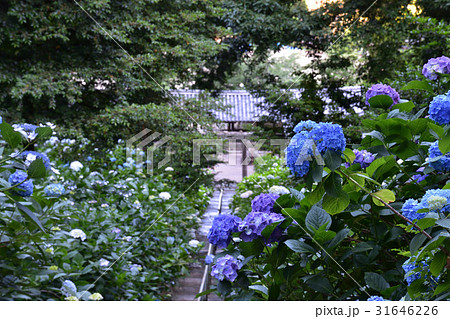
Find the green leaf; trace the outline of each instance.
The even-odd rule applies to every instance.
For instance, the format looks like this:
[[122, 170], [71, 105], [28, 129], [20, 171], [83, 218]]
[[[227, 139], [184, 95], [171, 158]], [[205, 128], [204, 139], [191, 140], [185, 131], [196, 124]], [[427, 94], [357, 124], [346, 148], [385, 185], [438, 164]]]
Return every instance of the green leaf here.
[[35, 224], [45, 233], [45, 230], [39, 219], [38, 219], [34, 213], [25, 206], [22, 204], [18, 202], [15, 202], [16, 206], [21, 213], [28, 218]]
[[332, 173], [328, 175], [324, 182], [325, 193], [333, 197], [337, 197], [341, 195], [342, 191], [342, 179], [340, 175], [334, 172], [332, 172]]
[[298, 202], [301, 202], [305, 197], [305, 195], [301, 192], [293, 188], [291, 188], [289, 189], [291, 194], [296, 198]]
[[320, 229], [316, 231], [313, 237], [316, 241], [322, 244], [323, 243], [330, 241], [334, 238], [335, 238], [336, 234], [334, 231]]
[[350, 230], [346, 228], [341, 230], [340, 230], [332, 240], [328, 246], [327, 249], [331, 249], [337, 246], [338, 245], [346, 238], [350, 231]]
[[438, 251], [433, 257], [432, 261], [430, 265], [430, 268], [431, 274], [435, 277], [439, 276], [447, 261], [447, 257], [446, 254], [442, 251]]
[[364, 277], [365, 279], [366, 284], [371, 288], [379, 292], [380, 292], [386, 289], [390, 288], [390, 286], [386, 280], [380, 275], [376, 273], [370, 272], [366, 272]]
[[440, 219], [442, 220], [438, 220], [435, 222], [436, 224], [448, 229], [450, 229], [450, 219]]
[[327, 150], [323, 158], [325, 163], [327, 167], [333, 171], [340, 167], [342, 163], [342, 159], [340, 155], [334, 151], [328, 150]]
[[291, 208], [285, 208], [280, 212], [284, 215], [294, 219], [296, 221], [300, 224], [303, 224], [305, 220], [306, 216], [306, 215], [303, 211]]
[[322, 225], [326, 225], [325, 230], [327, 230], [330, 228], [332, 221], [331, 216], [323, 209], [315, 205], [310, 209], [310, 210], [306, 217], [305, 222], [306, 226], [309, 230], [314, 231], [318, 230]]
[[435, 296], [444, 292], [446, 292], [450, 291], [450, 282], [445, 282], [447, 283], [443, 283], [437, 286], [434, 292], [433, 296]]
[[446, 154], [450, 151], [450, 130], [447, 130], [444, 135], [445, 136], [442, 136], [438, 143], [439, 151], [440, 149], [441, 153], [445, 155]]
[[308, 253], [315, 254], [315, 252], [316, 252], [314, 248], [307, 244], [302, 241], [291, 239], [287, 240], [286, 239], [285, 243], [289, 248], [295, 252], [302, 253]]
[[356, 156], [354, 152], [353, 151], [353, 150], [346, 148], [343, 153], [345, 157], [347, 162], [351, 164], [352, 163], [353, 163], [356, 158]]
[[52, 136], [53, 132], [51, 128], [49, 127], [39, 127], [35, 129], [35, 133], [37, 134], [37, 138], [42, 139], [47, 139], [47, 138]]
[[434, 94], [432, 86], [428, 83], [424, 81], [417, 80], [413, 80], [411, 81], [401, 88], [401, 90], [408, 90], [412, 89], [417, 90], [422, 90], [427, 91]]
[[210, 290], [206, 290], [201, 293], [199, 293], [195, 296], [195, 300], [196, 299], [202, 296], [207, 295], [216, 291], [216, 289], [208, 289]]
[[313, 162], [310, 166], [310, 173], [312, 177], [313, 181], [318, 183], [321, 182], [323, 174], [323, 166], [319, 165], [318, 166], [316, 162]]
[[323, 197], [323, 201], [322, 204], [323, 209], [331, 215], [333, 215], [337, 214], [341, 212], [349, 206], [350, 200], [348, 195], [346, 192], [342, 192], [338, 197], [332, 197], [327, 194]]
[[384, 206], [384, 204], [382, 202], [375, 198], [375, 196], [376, 196], [382, 200], [387, 203], [395, 202], [395, 195], [391, 190], [387, 189], [383, 189], [371, 194], [374, 204], [378, 206]]
[[13, 127], [6, 123], [7, 122], [2, 122], [0, 125], [1, 134], [3, 138], [13, 149], [17, 147], [20, 143], [22, 140], [22, 136], [19, 132], [15, 131], [14, 131]]
[[369, 103], [371, 107], [377, 107], [386, 108], [390, 107], [393, 103], [393, 101], [391, 97], [387, 95], [376, 95], [368, 100]]
[[333, 289], [328, 279], [324, 277], [319, 275], [315, 275], [315, 276], [308, 278], [305, 282], [309, 287], [316, 291], [321, 293], [328, 294], [333, 292]]
[[413, 102], [409, 101], [407, 102], [399, 103], [393, 106], [393, 109], [398, 109], [403, 112], [409, 112], [413, 110], [415, 106]]
[[433, 218], [422, 218], [424, 219], [420, 219], [417, 223], [417, 227], [418, 226], [422, 229], [426, 229], [426, 228], [434, 226], [434, 225], [436, 222], [437, 221]]
[[421, 233], [419, 234], [418, 234], [414, 237], [413, 238], [410, 243], [410, 249], [411, 255], [414, 255], [419, 249], [425, 241], [426, 240], [426, 236]]
[[307, 195], [307, 199], [310, 204], [313, 205], [320, 201], [322, 198], [325, 192], [325, 189], [323, 183], [319, 183], [313, 191]]
[[46, 169], [42, 159], [41, 158], [37, 158], [31, 163], [27, 171], [29, 178], [42, 178], [46, 176]]
[[218, 281], [217, 287], [217, 291], [221, 294], [224, 295], [228, 295], [231, 291], [231, 284], [228, 280], [224, 280], [222, 281]]

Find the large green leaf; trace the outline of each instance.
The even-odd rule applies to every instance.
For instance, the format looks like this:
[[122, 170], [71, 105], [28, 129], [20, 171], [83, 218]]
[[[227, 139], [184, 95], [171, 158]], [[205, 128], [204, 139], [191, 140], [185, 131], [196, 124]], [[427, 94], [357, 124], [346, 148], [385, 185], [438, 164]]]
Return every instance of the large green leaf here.
[[35, 214], [32, 211], [22, 204], [18, 202], [15, 202], [16, 206], [21, 213], [29, 219], [36, 225], [45, 233], [45, 230], [42, 224]]
[[450, 229], [450, 219], [440, 219], [442, 220], [438, 220], [435, 222], [436, 224], [448, 229]]
[[327, 150], [323, 158], [325, 163], [327, 167], [333, 171], [340, 167], [342, 163], [342, 159], [340, 155], [334, 151], [328, 150]]
[[375, 205], [380, 206], [384, 206], [384, 204], [376, 198], [379, 198], [388, 204], [392, 202], [395, 202], [395, 195], [391, 190], [387, 189], [382, 189], [372, 194], [372, 198]]
[[325, 230], [327, 230], [330, 228], [332, 221], [331, 216], [323, 209], [315, 205], [310, 209], [310, 210], [306, 217], [305, 222], [306, 226], [309, 230], [314, 231], [318, 230], [322, 225], [326, 225]]
[[450, 130], [447, 130], [438, 143], [439, 151], [440, 149], [441, 153], [445, 155], [446, 154], [450, 151]]
[[366, 284], [371, 288], [379, 292], [389, 288], [390, 286], [388, 282], [380, 275], [376, 273], [370, 272], [366, 272], [364, 277], [365, 279]]
[[447, 262], [447, 255], [442, 251], [438, 251], [433, 257], [432, 261], [430, 265], [430, 270], [432, 275], [436, 277], [439, 275], [446, 264]]
[[424, 81], [417, 80], [413, 80], [411, 81], [401, 88], [401, 90], [408, 90], [412, 89], [417, 90], [422, 90], [427, 91], [434, 94], [432, 86], [428, 83]]
[[327, 249], [331, 249], [335, 247], [341, 243], [347, 236], [349, 234], [350, 230], [346, 228], [342, 229], [341, 229], [332, 240], [328, 246]]
[[338, 197], [333, 197], [326, 194], [323, 198], [322, 206], [325, 211], [332, 215], [338, 214], [339, 213], [346, 209], [350, 203], [350, 200], [348, 195], [346, 192], [342, 192]]
[[410, 243], [409, 247], [410, 249], [411, 255], [414, 255], [419, 249], [425, 241], [426, 240], [426, 236], [421, 233], [413, 237], [413, 238]]
[[41, 158], [37, 158], [31, 163], [27, 171], [29, 178], [42, 178], [46, 176], [46, 168]]
[[302, 253], [308, 253], [315, 254], [315, 252], [316, 252], [314, 248], [307, 244], [302, 241], [291, 239], [290, 240], [286, 240], [285, 244], [292, 250], [295, 252]]
[[19, 132], [15, 131], [14, 130], [10, 125], [5, 122], [0, 123], [0, 128], [3, 139], [12, 147], [10, 148], [14, 148], [18, 146], [22, 140], [22, 136]]
[[398, 109], [403, 112], [408, 112], [412, 111], [412, 110], [415, 106], [413, 102], [409, 101], [401, 103], [399, 103], [393, 106], [393, 109]]
[[316, 275], [307, 279], [305, 282], [309, 287], [316, 291], [321, 293], [328, 294], [333, 292], [333, 288], [331, 285], [330, 281], [326, 278], [320, 275]]
[[369, 103], [371, 107], [377, 107], [386, 108], [390, 107], [393, 103], [393, 101], [391, 97], [387, 95], [376, 95], [368, 100]]
[[52, 136], [53, 131], [52, 130], [50, 127], [39, 127], [35, 129], [35, 133], [37, 134], [37, 138], [42, 139], [46, 139]]
[[332, 173], [328, 175], [326, 179], [324, 181], [324, 185], [326, 194], [331, 196], [333, 197], [337, 197], [341, 195], [342, 191], [342, 179], [340, 175], [335, 172], [332, 172]]

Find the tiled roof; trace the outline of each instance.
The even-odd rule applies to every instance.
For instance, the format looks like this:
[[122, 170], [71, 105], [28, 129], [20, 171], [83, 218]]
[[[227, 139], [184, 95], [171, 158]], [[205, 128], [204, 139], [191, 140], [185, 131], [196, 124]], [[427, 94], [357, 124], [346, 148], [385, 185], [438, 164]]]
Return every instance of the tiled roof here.
[[[261, 116], [268, 115], [268, 112], [260, 107], [258, 105], [264, 102], [264, 98], [253, 97], [247, 90], [225, 90], [220, 92], [218, 101], [223, 101], [222, 104], [232, 106], [224, 111], [216, 111], [216, 115], [219, 120], [223, 122], [258, 122]], [[201, 90], [171, 90], [170, 93], [174, 96], [183, 99], [198, 99], [201, 92]], [[359, 93], [361, 88], [357, 87], [344, 87], [343, 90], [348, 92]], [[296, 98], [301, 98], [301, 90], [290, 90]], [[324, 98], [325, 103], [330, 99]]]

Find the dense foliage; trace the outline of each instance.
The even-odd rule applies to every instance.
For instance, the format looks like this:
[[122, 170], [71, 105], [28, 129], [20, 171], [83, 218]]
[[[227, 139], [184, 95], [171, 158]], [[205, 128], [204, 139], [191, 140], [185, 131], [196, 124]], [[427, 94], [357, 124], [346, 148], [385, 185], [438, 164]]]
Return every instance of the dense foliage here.
[[[66, 139], [60, 140], [49, 127], [37, 127], [29, 124], [12, 127], [4, 121], [0, 126], [2, 136], [0, 166], [0, 257], [0, 294], [2, 300], [72, 300], [76, 298], [86, 300], [153, 300], [170, 298], [169, 291], [176, 278], [186, 274], [190, 263], [200, 247], [195, 239], [195, 229], [199, 226], [200, 216], [207, 205], [210, 190], [202, 186], [185, 191], [174, 176], [178, 173], [171, 167], [151, 176], [146, 173], [145, 166], [149, 162], [137, 163], [135, 154], [127, 158], [124, 141], [108, 152], [106, 158], [99, 156], [99, 152], [85, 153], [86, 144]], [[39, 152], [13, 151], [37, 143]], [[211, 179], [211, 175], [203, 170], [204, 175]]]
[[[295, 177], [282, 174], [267, 181], [259, 172], [243, 181], [233, 202], [236, 214], [242, 218], [236, 227], [230, 228], [228, 239], [230, 243], [225, 250], [214, 257], [212, 275], [218, 279], [217, 291], [227, 300], [447, 300], [450, 295], [449, 272], [450, 250], [448, 209], [450, 198], [448, 179], [450, 148], [449, 131], [450, 115], [450, 69], [444, 69], [435, 79], [409, 82], [400, 93], [413, 89], [435, 98], [429, 108], [416, 108], [412, 101], [393, 102], [391, 89], [384, 88], [376, 94], [368, 94], [369, 107], [383, 110], [377, 118], [362, 121], [368, 132], [356, 149], [346, 148], [341, 126], [309, 121], [299, 122], [286, 152], [287, 165]], [[428, 81], [438, 81], [444, 92], [434, 92]], [[437, 107], [442, 117], [436, 118], [432, 114]], [[268, 194], [276, 194], [270, 202]]]

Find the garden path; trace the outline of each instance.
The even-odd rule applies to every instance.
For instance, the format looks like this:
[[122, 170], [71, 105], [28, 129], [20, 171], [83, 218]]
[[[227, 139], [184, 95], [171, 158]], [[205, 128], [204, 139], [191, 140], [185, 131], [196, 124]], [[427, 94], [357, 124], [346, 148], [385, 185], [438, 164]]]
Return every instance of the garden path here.
[[[207, 255], [209, 243], [206, 237], [213, 220], [218, 214], [220, 190], [216, 189], [202, 218], [201, 227], [196, 231], [196, 239], [203, 243], [204, 245], [195, 263], [191, 265], [190, 272], [188, 276], [179, 280], [175, 286], [172, 293], [172, 300], [177, 301], [193, 301], [198, 293], [201, 285], [205, 267], [204, 258]], [[224, 189], [222, 201], [222, 214], [231, 212], [229, 206], [235, 193], [236, 183], [242, 181], [243, 173], [243, 168], [240, 164], [243, 159], [243, 145], [238, 142], [236, 149], [230, 151], [222, 156], [221, 159], [224, 163], [216, 165], [214, 169], [216, 174], [215, 178], [216, 182], [226, 180], [235, 182], [230, 184]], [[225, 138], [230, 139], [237, 139], [245, 137], [245, 133], [239, 132], [227, 132]], [[211, 294], [207, 296], [209, 301], [220, 301], [221, 299], [216, 294]], [[249, 175], [253, 173], [253, 165], [248, 165], [244, 171], [244, 174]]]

